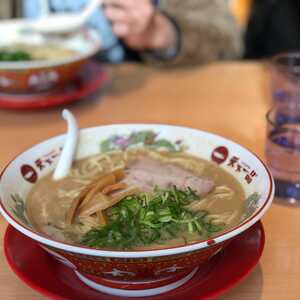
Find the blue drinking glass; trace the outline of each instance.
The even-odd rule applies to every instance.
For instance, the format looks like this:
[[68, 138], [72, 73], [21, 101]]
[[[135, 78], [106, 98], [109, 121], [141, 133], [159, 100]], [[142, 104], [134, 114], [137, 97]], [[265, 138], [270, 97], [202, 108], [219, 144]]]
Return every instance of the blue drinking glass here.
[[[300, 52], [291, 52], [289, 53], [285, 53], [274, 56], [271, 61], [271, 86], [272, 96], [274, 104], [279, 108], [283, 114], [286, 109], [289, 115], [291, 110], [297, 110], [298, 117], [300, 117], [300, 58]], [[296, 117], [296, 111], [295, 111], [293, 117]], [[285, 122], [285, 118], [283, 121]]]
[[282, 110], [282, 106], [275, 105], [266, 115], [267, 123], [266, 156], [267, 163], [275, 179], [275, 194], [278, 199], [291, 204], [300, 204], [300, 118], [295, 115], [295, 110], [289, 110], [285, 107], [284, 114]]

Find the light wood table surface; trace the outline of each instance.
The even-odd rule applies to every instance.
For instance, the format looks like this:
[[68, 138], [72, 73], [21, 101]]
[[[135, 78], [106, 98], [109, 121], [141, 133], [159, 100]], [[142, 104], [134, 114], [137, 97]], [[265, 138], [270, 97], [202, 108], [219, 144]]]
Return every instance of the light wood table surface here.
[[[69, 107], [76, 115], [82, 128], [103, 124], [133, 122], [165, 123], [188, 126], [217, 133], [244, 145], [264, 158], [265, 124], [265, 114], [271, 104], [268, 89], [268, 72], [262, 64], [254, 63], [217, 63], [206, 67], [183, 70], [157, 70], [139, 66], [127, 65], [109, 70], [112, 79], [100, 96], [84, 100]], [[220, 298], [222, 299], [254, 300], [300, 299], [300, 240], [298, 236], [300, 225], [300, 209], [274, 204], [263, 220], [266, 233], [266, 243], [264, 252], [260, 263], [247, 279]], [[18, 112], [0, 110], [0, 168], [3, 168], [8, 161], [25, 148], [42, 140], [65, 131], [65, 125], [60, 116], [61, 107], [47, 110]], [[21, 299], [26, 300], [44, 299], [41, 295], [24, 285], [10, 270], [4, 258], [2, 240], [7, 223], [0, 216], [0, 234], [1, 238], [0, 255], [0, 299], [7, 300]]]

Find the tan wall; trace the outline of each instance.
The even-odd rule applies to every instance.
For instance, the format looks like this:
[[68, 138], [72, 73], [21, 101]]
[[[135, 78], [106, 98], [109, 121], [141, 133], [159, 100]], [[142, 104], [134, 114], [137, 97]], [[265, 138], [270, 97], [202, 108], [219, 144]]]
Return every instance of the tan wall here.
[[21, 14], [22, 0], [0, 0], [0, 18], [2, 19], [6, 18], [5, 19], [13, 17], [21, 16]]
[[12, 0], [0, 0], [0, 18], [7, 18], [11, 17], [12, 13]]

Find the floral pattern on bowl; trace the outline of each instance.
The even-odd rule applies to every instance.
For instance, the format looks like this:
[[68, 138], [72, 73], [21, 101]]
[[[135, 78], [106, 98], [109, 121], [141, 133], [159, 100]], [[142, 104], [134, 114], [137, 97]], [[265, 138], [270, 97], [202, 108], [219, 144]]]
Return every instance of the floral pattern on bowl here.
[[18, 219], [29, 227], [32, 227], [26, 213], [26, 209], [25, 202], [19, 194], [12, 194], [11, 197], [13, 201], [11, 209], [13, 213]]
[[186, 150], [187, 146], [184, 145], [183, 140], [180, 139], [174, 142], [164, 138], [158, 138], [159, 134], [151, 130], [145, 130], [133, 132], [128, 135], [114, 135], [104, 140], [100, 144], [100, 152], [107, 152], [115, 150], [125, 150], [130, 148], [139, 147], [144, 147], [157, 150], [163, 150], [173, 152], [178, 152]]
[[245, 215], [245, 219], [249, 217], [258, 207], [259, 200], [261, 196], [259, 193], [255, 192], [254, 193], [247, 197], [245, 201], [245, 207], [246, 211]]

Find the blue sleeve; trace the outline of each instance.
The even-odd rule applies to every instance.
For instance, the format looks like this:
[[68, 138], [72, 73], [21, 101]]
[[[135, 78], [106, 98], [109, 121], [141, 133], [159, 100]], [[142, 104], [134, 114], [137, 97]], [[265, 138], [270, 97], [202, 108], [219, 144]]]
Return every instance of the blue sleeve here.
[[115, 35], [113, 31], [110, 23], [107, 19], [102, 9], [98, 9], [100, 10], [95, 11], [93, 15], [91, 17], [88, 23], [91, 27], [95, 28], [99, 33], [101, 38], [102, 48], [106, 50], [106, 56], [109, 62], [120, 62], [124, 60], [124, 50], [120, 43], [118, 39]]
[[35, 18], [39, 16], [40, 14], [40, 1], [38, 0], [23, 0], [23, 6], [24, 16], [27, 18]]

